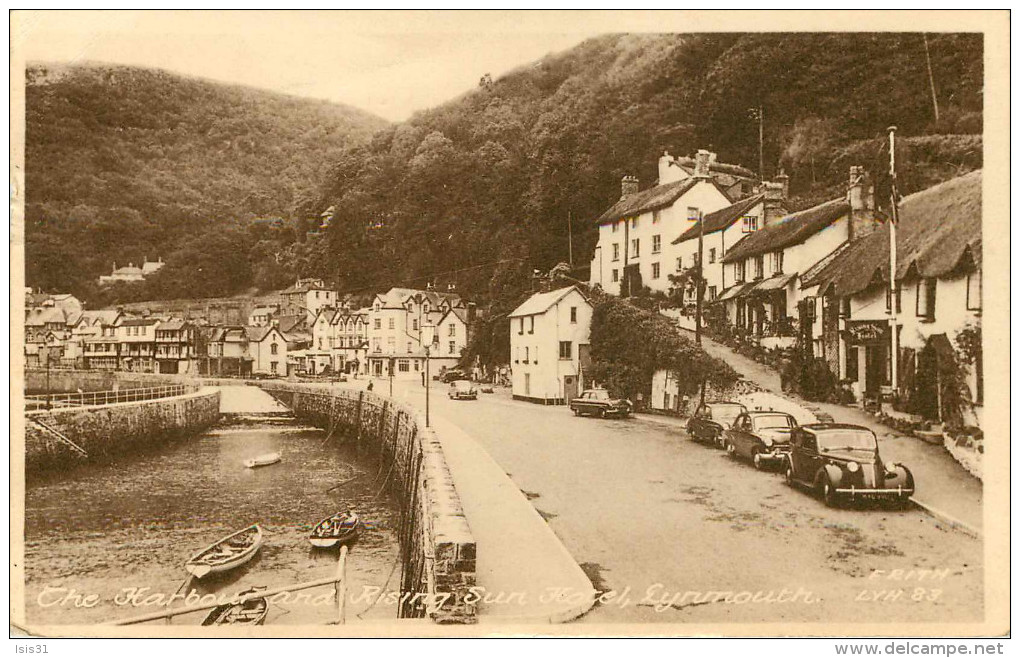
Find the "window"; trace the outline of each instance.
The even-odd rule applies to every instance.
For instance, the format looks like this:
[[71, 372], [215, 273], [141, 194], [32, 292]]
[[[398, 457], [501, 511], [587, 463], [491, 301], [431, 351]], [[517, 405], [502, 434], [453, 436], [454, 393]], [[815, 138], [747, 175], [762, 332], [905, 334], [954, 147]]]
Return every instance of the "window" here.
[[319, 291], [315, 291], [315, 298], [318, 299], [320, 298], [320, 294]]
[[576, 324], [577, 320], [577, 307], [570, 307], [570, 322]]
[[744, 283], [746, 276], [746, 269], [745, 264], [742, 260], [738, 262], [734, 263], [734, 278], [737, 283]]
[[919, 281], [917, 285], [916, 306], [916, 315], [926, 320], [930, 321], [934, 320], [935, 314], [936, 296], [937, 280], [932, 278], [926, 278]]
[[770, 260], [771, 267], [774, 274], [781, 274], [783, 271], [783, 262], [784, 252], [780, 250], [772, 252]]
[[381, 329], [381, 319], [379, 318], [375, 318], [374, 321], [374, 329], [379, 330]]
[[533, 335], [534, 331], [534, 326], [535, 320], [534, 316], [529, 316], [529, 329], [528, 333]]
[[620, 222], [613, 222], [611, 226], [612, 226], [612, 232], [614, 233], [618, 232]]
[[653, 224], [657, 224], [660, 220], [660, 210], [653, 210], [652, 217], [652, 222]]
[[456, 336], [456, 327], [455, 323], [450, 323], [448, 326], [448, 334], [451, 338], [452, 337]]
[[637, 228], [638, 224], [638, 220], [639, 218], [635, 216], [630, 219], [630, 226], [631, 230], [633, 230]]
[[967, 310], [978, 311], [982, 309], [982, 287], [981, 270], [977, 270], [967, 275], [967, 295], [966, 306]]
[[619, 243], [612, 243], [612, 261], [618, 261], [619, 259], [620, 246]]
[[717, 286], [708, 286], [708, 297], [709, 301], [714, 301], [717, 297]]
[[754, 269], [754, 278], [759, 279], [763, 278], [764, 264], [764, 257], [761, 255], [757, 255], [759, 256], [754, 257], [753, 263]]
[[413, 319], [412, 322], [412, 330], [417, 331], [419, 328], [419, 323], [417, 319]]
[[270, 347], [270, 351], [272, 355], [276, 355], [278, 352], [278, 346], [276, 343], [272, 343]]
[[682, 257], [678, 257], [676, 260], [676, 269], [678, 272], [682, 270], [682, 265], [683, 261]]
[[395, 318], [389, 318], [388, 321], [388, 329], [392, 330], [395, 329]]
[[661, 251], [661, 235], [652, 235], [652, 253], [656, 254]]
[[619, 270], [614, 268], [611, 272], [611, 276], [612, 282], [618, 282], [619, 280]]
[[410, 372], [410, 364], [409, 360], [405, 359], [399, 359], [397, 364], [399, 372]]
[[270, 367], [271, 373], [276, 374], [278, 369], [278, 363], [279, 362], [274, 361], [270, 362]]
[[758, 230], [758, 216], [749, 215], [742, 218], [742, 233], [750, 233], [754, 232]]
[[840, 299], [840, 307], [839, 316], [843, 318], [851, 318], [851, 301], [849, 297], [844, 297]]
[[631, 240], [631, 250], [633, 258], [638, 258], [640, 254], [640, 240], [635, 238]]
[[387, 339], [387, 346], [388, 352], [392, 353], [393, 352], [395, 351], [395, 338], [391, 337]]
[[689, 221], [697, 221], [700, 216], [700, 210], [696, 207], [687, 207], [687, 217]]
[[522, 316], [519, 320], [519, 329], [518, 333], [519, 335], [523, 335], [524, 331], [524, 319]]
[[524, 349], [524, 357], [523, 362], [525, 363], [529, 363], [529, 347], [525, 346]]
[[572, 342], [568, 341], [559, 341], [559, 358], [562, 360], [568, 360], [572, 358]]
[[449, 341], [448, 346], [449, 350], [449, 354], [455, 354], [456, 352], [456, 341]]
[[405, 350], [409, 353], [411, 352], [413, 348], [412, 349], [413, 344], [412, 341], [407, 341], [406, 347], [408, 348]]
[[716, 261], [716, 250], [715, 248], [711, 248], [710, 250], [709, 248], [709, 263], [715, 263]]
[[652, 274], [651, 279], [660, 279], [660, 263], [652, 263]]

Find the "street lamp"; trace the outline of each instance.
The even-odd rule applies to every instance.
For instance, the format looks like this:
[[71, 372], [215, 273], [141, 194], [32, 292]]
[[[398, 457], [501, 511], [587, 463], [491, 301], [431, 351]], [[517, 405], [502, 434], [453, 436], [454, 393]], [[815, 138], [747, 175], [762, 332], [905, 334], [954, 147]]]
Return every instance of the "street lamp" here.
[[429, 395], [430, 389], [430, 349], [435, 336], [435, 327], [430, 324], [422, 326], [422, 337], [425, 347], [425, 376], [426, 398], [426, 428], [430, 427], [430, 399]]

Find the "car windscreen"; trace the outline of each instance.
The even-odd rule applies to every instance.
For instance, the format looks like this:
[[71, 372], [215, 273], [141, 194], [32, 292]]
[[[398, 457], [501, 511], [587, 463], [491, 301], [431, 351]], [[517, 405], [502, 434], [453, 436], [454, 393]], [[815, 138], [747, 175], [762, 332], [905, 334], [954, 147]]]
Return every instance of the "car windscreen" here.
[[711, 405], [711, 418], [719, 422], [730, 424], [746, 409], [739, 405]]
[[877, 450], [877, 441], [873, 433], [866, 430], [842, 429], [840, 430], [828, 430], [817, 432], [817, 442], [819, 451], [836, 450], [844, 449], [851, 450], [872, 451]]
[[588, 396], [589, 399], [605, 401], [611, 400], [608, 391], [602, 390], [596, 391], [591, 391]]
[[754, 416], [754, 427], [759, 430], [766, 429], [772, 429], [789, 428], [793, 426], [789, 416], [782, 414], [777, 414], [773, 415]]

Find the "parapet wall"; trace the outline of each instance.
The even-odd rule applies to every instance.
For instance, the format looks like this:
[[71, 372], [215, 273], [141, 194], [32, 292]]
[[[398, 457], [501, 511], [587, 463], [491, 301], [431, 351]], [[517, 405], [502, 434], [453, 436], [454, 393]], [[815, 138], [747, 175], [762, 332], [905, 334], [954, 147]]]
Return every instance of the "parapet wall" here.
[[429, 617], [437, 623], [473, 623], [477, 621], [476, 607], [468, 590], [475, 586], [476, 546], [439, 441], [433, 430], [425, 427], [424, 419], [414, 410], [385, 397], [368, 392], [332, 388], [319, 384], [292, 384], [272, 381], [257, 384], [304, 420], [334, 432], [345, 440], [355, 441], [359, 450], [378, 454], [392, 471], [390, 482], [399, 495], [401, 509], [399, 535], [404, 562], [401, 593], [421, 596], [405, 598], [399, 609], [400, 617]]
[[[249, 380], [196, 377], [192, 375], [147, 373], [140, 373], [124, 371], [87, 370], [79, 369], [51, 369], [49, 373], [49, 389], [54, 393], [73, 393], [80, 389], [85, 392], [154, 387], [172, 384], [188, 384], [199, 386], [231, 385], [235, 386], [247, 384]], [[45, 368], [25, 368], [25, 390], [42, 391], [47, 389], [46, 379], [47, 374]]]
[[[140, 449], [193, 435], [213, 425], [219, 418], [219, 391], [203, 390], [180, 396], [91, 407], [74, 407], [26, 412], [25, 459], [26, 471], [57, 470], [84, 460], [106, 460]], [[84, 450], [84, 455], [73, 446]]]

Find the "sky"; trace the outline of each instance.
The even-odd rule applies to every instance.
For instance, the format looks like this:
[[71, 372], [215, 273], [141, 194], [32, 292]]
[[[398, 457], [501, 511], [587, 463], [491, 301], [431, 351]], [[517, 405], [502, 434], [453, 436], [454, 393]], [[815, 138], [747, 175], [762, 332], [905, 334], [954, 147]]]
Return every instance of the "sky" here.
[[161, 68], [179, 73], [353, 105], [393, 121], [406, 120], [413, 112], [445, 102], [475, 87], [485, 72], [495, 77], [550, 53], [565, 50], [592, 36], [614, 30], [611, 15], [594, 12], [350, 12], [164, 11], [158, 12], [102, 11], [17, 12], [12, 29], [12, 43], [26, 61], [72, 62], [86, 60]]

